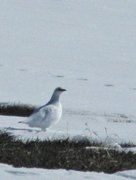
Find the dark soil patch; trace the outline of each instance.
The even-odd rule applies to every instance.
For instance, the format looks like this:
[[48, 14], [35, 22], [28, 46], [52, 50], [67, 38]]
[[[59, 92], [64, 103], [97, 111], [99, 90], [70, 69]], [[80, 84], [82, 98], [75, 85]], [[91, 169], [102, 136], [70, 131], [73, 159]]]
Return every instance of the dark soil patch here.
[[[69, 139], [61, 140], [56, 140], [52, 141], [48, 140], [42, 141], [38, 140], [23, 142], [14, 138], [14, 137], [5, 132], [0, 132], [0, 162], [4, 163], [11, 164], [17, 167], [30, 167], [47, 168], [52, 169], [61, 168], [77, 170], [88, 171], [103, 171], [109, 173], [111, 173], [122, 170], [135, 169], [136, 167], [136, 154], [130, 152], [126, 153], [124, 152], [120, 152], [113, 150], [96, 149], [86, 148], [87, 147], [96, 146], [101, 148], [102, 144], [83, 140], [77, 141], [70, 141]], [[22, 104], [18, 104], [0, 103], [0, 115], [23, 116], [28, 116], [35, 110], [36, 106]], [[135, 147], [135, 145], [131, 143], [122, 145], [122, 147]]]
[[0, 115], [13, 116], [17, 116], [26, 117], [30, 115], [35, 110], [36, 106], [25, 104], [15, 104], [11, 103], [13, 104], [7, 103], [0, 103]]
[[101, 146], [101, 144], [95, 144], [94, 142], [84, 141], [68, 141], [70, 139], [49, 141], [50, 140], [41, 141], [37, 139], [32, 141], [22, 142], [21, 140], [17, 140], [5, 132], [0, 134], [0, 162], [14, 165], [16, 167], [30, 167], [47, 168], [52, 169], [61, 168], [77, 170], [86, 171], [103, 171], [108, 173], [112, 173], [121, 170], [132, 169], [136, 169], [136, 155], [131, 152], [126, 153], [124, 152], [120, 152], [112, 150], [97, 149], [86, 149], [86, 147], [91, 146]]

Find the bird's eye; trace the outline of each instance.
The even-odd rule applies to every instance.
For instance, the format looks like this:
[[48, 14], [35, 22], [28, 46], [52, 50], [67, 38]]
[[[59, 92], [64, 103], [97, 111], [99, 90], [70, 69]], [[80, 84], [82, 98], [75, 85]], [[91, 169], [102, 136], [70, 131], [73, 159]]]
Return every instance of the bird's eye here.
[[63, 90], [59, 87], [58, 90], [61, 91]]
[[57, 91], [62, 91], [62, 92], [67, 90], [60, 87], [59, 88], [58, 86]]

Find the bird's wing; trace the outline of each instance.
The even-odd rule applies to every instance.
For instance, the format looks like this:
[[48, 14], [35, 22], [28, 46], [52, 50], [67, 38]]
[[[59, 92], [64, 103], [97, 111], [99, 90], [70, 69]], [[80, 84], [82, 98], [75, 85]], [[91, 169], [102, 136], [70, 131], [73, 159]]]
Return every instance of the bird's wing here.
[[28, 121], [30, 122], [33, 121], [33, 122], [42, 121], [46, 118], [47, 118], [51, 111], [51, 108], [47, 106], [43, 108], [40, 108], [40, 109], [36, 111], [30, 116]]
[[40, 108], [41, 118], [42, 116], [41, 121], [43, 121], [48, 118], [48, 117], [52, 111], [52, 108], [49, 106], [47, 106], [45, 107], [41, 109]]

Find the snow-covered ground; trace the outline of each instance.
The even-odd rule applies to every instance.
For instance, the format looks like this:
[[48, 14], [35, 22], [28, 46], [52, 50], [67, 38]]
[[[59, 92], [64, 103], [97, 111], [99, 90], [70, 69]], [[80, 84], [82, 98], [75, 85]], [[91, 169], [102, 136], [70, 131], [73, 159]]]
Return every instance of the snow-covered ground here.
[[74, 179], [83, 180], [87, 180], [85, 179], [92, 180], [127, 180], [136, 179], [136, 174], [134, 170], [128, 171], [124, 171], [113, 174], [108, 174], [92, 172], [84, 172], [69, 170], [69, 171], [61, 169], [59, 170], [49, 170], [45, 169], [27, 168], [15, 168], [9, 165], [0, 164], [0, 173], [2, 178], [8, 180], [6, 179], [23, 180], [38, 180], [58, 180], [62, 179], [67, 180], [76, 180]]
[[[93, 139], [117, 143], [128, 142], [136, 143], [136, 52], [135, 48], [136, 40], [136, 0], [115, 0], [113, 1], [105, 0], [31, 0], [27, 1], [21, 0], [0, 0], [0, 81], [1, 85], [0, 98], [0, 102], [17, 102], [39, 105], [45, 104], [49, 99], [54, 89], [58, 86], [62, 86], [68, 90], [61, 98], [64, 109], [62, 118], [59, 124], [55, 126], [46, 133], [42, 132], [37, 133], [26, 126], [18, 123], [23, 118], [0, 116], [0, 128], [3, 129], [10, 127], [8, 131], [22, 138], [36, 138], [37, 136], [42, 139], [49, 137], [53, 138], [65, 136], [87, 136]], [[103, 178], [102, 174], [98, 174], [99, 178], [94, 176], [98, 173], [83, 175], [85, 177], [91, 176], [95, 179]], [[71, 174], [75, 175], [74, 171], [62, 171], [66, 174]], [[18, 173], [6, 173], [8, 177], [16, 174], [18, 177]], [[112, 179], [122, 179], [117, 174]], [[108, 180], [113, 175], [106, 175]], [[44, 170], [40, 170], [50, 173], [52, 171]], [[54, 171], [52, 175], [59, 171]]]

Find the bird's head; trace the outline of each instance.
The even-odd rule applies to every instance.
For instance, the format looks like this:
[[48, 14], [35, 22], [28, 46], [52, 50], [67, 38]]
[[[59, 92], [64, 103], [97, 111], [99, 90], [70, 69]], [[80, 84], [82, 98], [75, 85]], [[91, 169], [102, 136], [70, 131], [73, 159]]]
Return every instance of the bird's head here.
[[67, 90], [60, 87], [57, 87], [54, 92], [57, 94], [61, 94], [63, 92]]
[[56, 102], [59, 101], [59, 98], [62, 93], [63, 92], [67, 90], [60, 87], [57, 87], [54, 91], [52, 96], [49, 102], [50, 103]]

